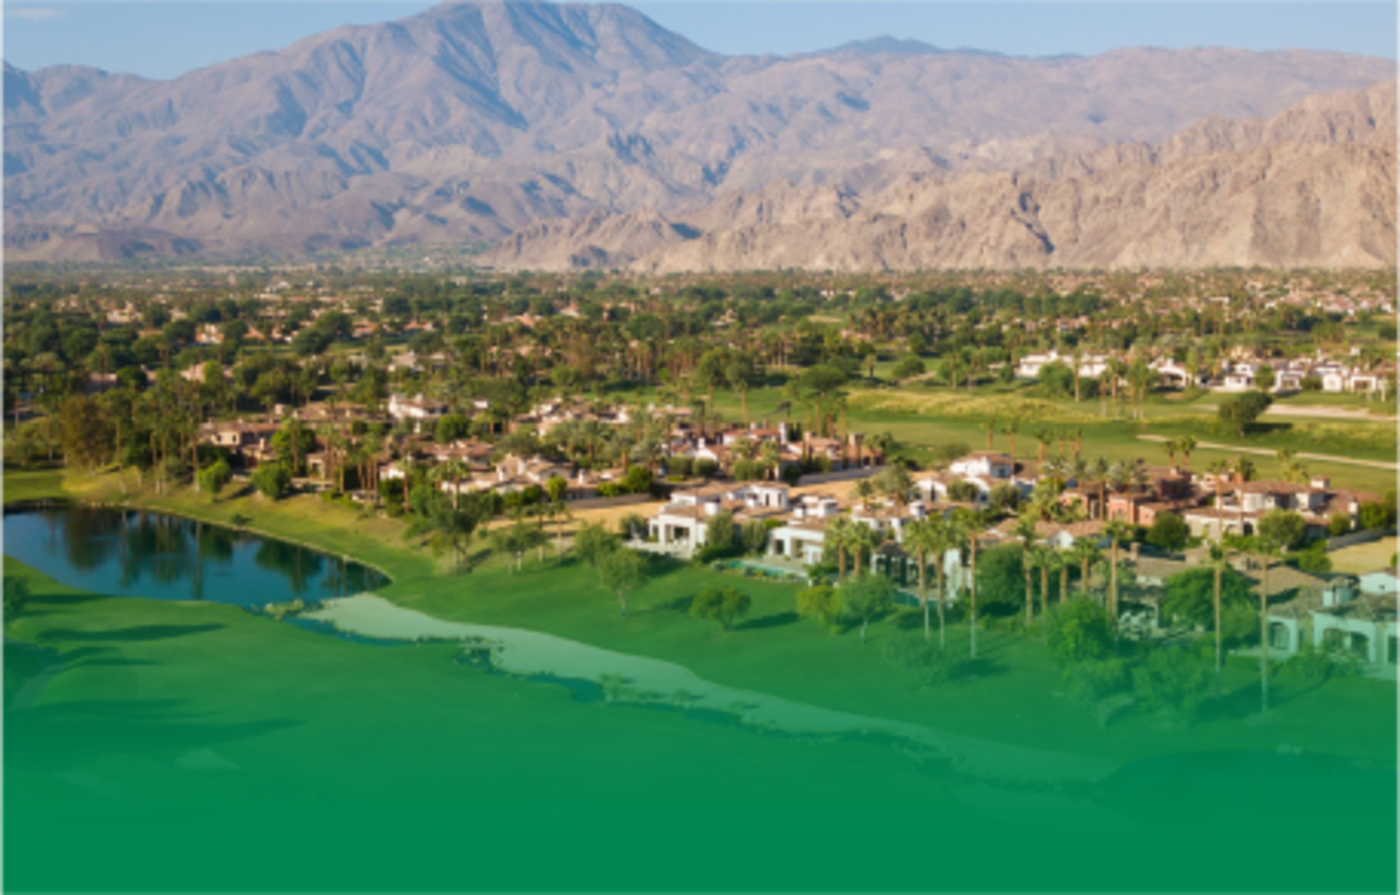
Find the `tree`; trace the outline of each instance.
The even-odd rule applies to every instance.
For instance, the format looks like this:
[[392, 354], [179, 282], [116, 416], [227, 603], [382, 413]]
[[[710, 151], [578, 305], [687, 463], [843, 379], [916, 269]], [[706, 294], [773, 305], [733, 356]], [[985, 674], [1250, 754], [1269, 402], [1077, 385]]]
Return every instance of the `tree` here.
[[1254, 377], [1256, 386], [1259, 391], [1266, 393], [1271, 391], [1276, 382], [1276, 374], [1273, 368], [1264, 364], [1255, 373]]
[[1241, 438], [1246, 437], [1249, 427], [1273, 404], [1273, 400], [1266, 392], [1250, 391], [1221, 399], [1217, 411], [1220, 421]]
[[1259, 535], [1281, 548], [1292, 549], [1300, 545], [1308, 534], [1308, 523], [1302, 515], [1294, 511], [1275, 509], [1266, 513], [1258, 522], [1257, 529]]
[[874, 574], [855, 577], [843, 583], [838, 592], [839, 601], [844, 614], [860, 622], [861, 626], [861, 643], [865, 644], [869, 622], [875, 617], [889, 610], [892, 605], [896, 591], [894, 584], [885, 576]]
[[705, 588], [692, 599], [690, 614], [695, 618], [718, 621], [724, 631], [728, 631], [736, 621], [745, 616], [750, 610], [752, 603], [749, 595], [733, 587]]
[[746, 552], [752, 554], [762, 553], [768, 542], [768, 529], [762, 520], [752, 519], [744, 522], [740, 530], [740, 540]]
[[280, 462], [263, 463], [255, 469], [251, 477], [253, 487], [264, 497], [275, 501], [285, 496], [291, 484], [292, 476], [290, 469]]
[[709, 517], [706, 523], [706, 547], [719, 550], [730, 548], [734, 545], [735, 537], [735, 526], [733, 514], [727, 511], [720, 511]]
[[828, 556], [834, 553], [838, 566], [838, 582], [845, 580], [847, 555], [854, 539], [856, 525], [846, 516], [839, 515], [826, 523], [823, 530], [824, 538], [824, 553]]
[[573, 547], [574, 552], [582, 562], [597, 568], [604, 559], [619, 549], [618, 537], [608, 530], [602, 522], [597, 523], [583, 523], [575, 537]]
[[1056, 607], [1050, 614], [1046, 626], [1046, 638], [1051, 657], [1063, 668], [1082, 663], [1107, 659], [1112, 650], [1113, 628], [1107, 611], [1094, 601], [1080, 596]]
[[800, 589], [795, 596], [797, 613], [801, 618], [815, 618], [829, 628], [835, 625], [840, 616], [841, 606], [834, 587], [823, 584]]
[[3, 620], [6, 625], [18, 618], [22, 613], [32, 594], [27, 580], [10, 576], [4, 576], [3, 583]]
[[1146, 537], [1146, 542], [1151, 545], [1170, 552], [1175, 552], [1184, 549], [1190, 538], [1190, 527], [1180, 515], [1168, 511], [1156, 515]]
[[1199, 707], [1206, 697], [1211, 685], [1212, 676], [1193, 650], [1185, 647], [1154, 648], [1145, 661], [1132, 670], [1134, 689], [1139, 699], [1150, 708], [1175, 714], [1187, 723], [1194, 718]]
[[232, 476], [231, 469], [225, 461], [219, 460], [197, 473], [197, 477], [201, 492], [209, 495], [211, 500], [216, 500], [220, 491], [230, 481]]
[[1029, 586], [1029, 579], [1024, 564], [1020, 544], [1005, 544], [988, 549], [981, 555], [974, 575], [979, 597], [983, 605], [1003, 606], [1009, 608], [1020, 608], [1026, 590]]
[[[449, 544], [453, 552], [454, 567], [461, 567], [461, 545], [464, 540], [469, 540], [481, 521], [488, 514], [481, 495], [471, 495], [466, 506], [462, 506], [456, 499], [449, 501], [438, 492], [429, 504], [428, 518], [435, 532], [435, 542]], [[522, 552], [528, 545], [513, 543], [522, 539], [518, 523], [509, 530], [512, 542], [509, 546]], [[540, 536], [536, 533], [526, 536], [527, 542]], [[497, 540], [493, 547], [499, 545]]]
[[926, 367], [924, 362], [916, 356], [911, 354], [903, 358], [893, 366], [892, 374], [895, 379], [902, 380], [922, 375], [926, 372]]
[[627, 595], [646, 584], [646, 573], [642, 557], [634, 551], [625, 549], [615, 549], [598, 559], [597, 569], [602, 586], [613, 593], [619, 601], [622, 617], [627, 615]]
[[[1175, 622], [1198, 626], [1211, 631], [1218, 630], [1217, 621], [1226, 606], [1250, 606], [1251, 596], [1249, 580], [1222, 562], [1210, 567], [1191, 568], [1170, 576], [1163, 585], [1162, 614]], [[1218, 601], [1221, 609], [1217, 611], [1216, 583], [1218, 578], [1220, 586]]]
[[959, 544], [967, 547], [970, 570], [969, 607], [970, 655], [972, 659], [977, 659], [977, 608], [978, 586], [977, 572], [982, 522], [981, 514], [974, 511], [959, 509], [954, 518]]
[[80, 395], [72, 395], [64, 400], [59, 411], [62, 429], [62, 443], [64, 452], [70, 464], [86, 465], [91, 472], [112, 454], [113, 429], [105, 409], [93, 399]]
[[1110, 539], [1110, 585], [1108, 603], [1108, 610], [1116, 630], [1119, 614], [1119, 544], [1131, 540], [1132, 536], [1132, 530], [1128, 525], [1120, 521], [1112, 521], [1105, 527], [1105, 535]]

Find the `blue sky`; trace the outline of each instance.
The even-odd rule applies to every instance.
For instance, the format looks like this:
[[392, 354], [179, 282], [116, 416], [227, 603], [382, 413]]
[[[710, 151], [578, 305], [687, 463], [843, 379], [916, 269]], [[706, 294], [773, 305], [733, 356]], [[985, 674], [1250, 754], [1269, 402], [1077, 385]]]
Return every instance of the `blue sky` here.
[[[633, 5], [663, 25], [712, 50], [728, 53], [798, 53], [883, 34], [918, 39], [946, 48], [969, 47], [1018, 55], [1091, 54], [1122, 46], [1228, 46], [1258, 50], [1306, 47], [1396, 58], [1397, 18], [1395, 3], [1033, 2], [1029, 3], [949, 2], [847, 3], [640, 2]], [[252, 52], [280, 48], [303, 37], [347, 23], [371, 23], [408, 16], [435, 4], [406, 2], [306, 2], [4, 3], [4, 55], [9, 63], [29, 69], [60, 63], [75, 63], [162, 78]]]

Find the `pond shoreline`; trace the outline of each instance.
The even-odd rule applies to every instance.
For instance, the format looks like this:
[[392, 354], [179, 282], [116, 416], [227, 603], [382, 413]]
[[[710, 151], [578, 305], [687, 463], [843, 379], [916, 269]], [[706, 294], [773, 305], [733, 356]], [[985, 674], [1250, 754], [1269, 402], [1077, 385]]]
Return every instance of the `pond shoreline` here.
[[50, 509], [54, 510], [78, 508], [117, 510], [161, 514], [207, 525], [219, 526], [243, 534], [248, 534], [271, 540], [279, 541], [347, 562], [352, 562], [373, 570], [386, 578], [388, 586], [394, 584], [394, 577], [375, 563], [313, 543], [262, 529], [252, 525], [239, 525], [226, 520], [213, 518], [185, 511], [130, 502], [65, 498], [26, 499], [5, 503], [2, 511], [4, 515]]

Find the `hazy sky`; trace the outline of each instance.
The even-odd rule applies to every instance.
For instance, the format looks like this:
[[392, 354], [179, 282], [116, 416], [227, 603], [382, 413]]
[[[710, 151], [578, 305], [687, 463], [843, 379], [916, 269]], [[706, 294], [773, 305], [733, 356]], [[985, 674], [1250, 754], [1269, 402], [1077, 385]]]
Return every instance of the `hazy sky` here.
[[[908, 2], [873, 4], [841, 3], [644, 2], [631, 4], [655, 20], [706, 48], [727, 53], [795, 53], [827, 48], [850, 40], [887, 34], [924, 41], [945, 48], [971, 47], [1018, 55], [1091, 54], [1122, 46], [1229, 46], [1250, 49], [1306, 48], [1343, 51], [1396, 58], [1397, 14], [1394, 2], [1346, 3], [1071, 2], [999, 3]], [[278, 49], [308, 35], [348, 23], [370, 23], [405, 17], [435, 4], [422, 2], [302, 3], [210, 2], [4, 3], [4, 58], [27, 70], [57, 63], [75, 63], [163, 78], [259, 50]]]

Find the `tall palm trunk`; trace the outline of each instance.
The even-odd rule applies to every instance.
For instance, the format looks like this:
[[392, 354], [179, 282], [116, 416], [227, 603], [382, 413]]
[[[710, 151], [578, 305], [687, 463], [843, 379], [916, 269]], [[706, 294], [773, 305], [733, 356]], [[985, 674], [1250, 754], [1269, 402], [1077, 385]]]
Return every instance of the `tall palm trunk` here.
[[971, 578], [969, 591], [970, 595], [970, 646], [971, 658], [977, 659], [977, 585], [976, 578], [977, 542], [975, 536], [971, 539], [970, 556], [970, 566]]
[[918, 555], [919, 580], [923, 606], [924, 637], [926, 642], [931, 640], [929, 603], [926, 570], [926, 553], [921, 550]]
[[1222, 609], [1221, 590], [1223, 566], [1218, 562], [1214, 570], [1213, 593], [1215, 660], [1216, 694], [1220, 696], [1223, 660], [1222, 647]]
[[1266, 713], [1269, 709], [1269, 653], [1267, 612], [1268, 600], [1268, 585], [1270, 558], [1267, 554], [1260, 557], [1263, 562], [1260, 595], [1260, 612], [1261, 658], [1260, 662], [1261, 678], [1261, 711]]

